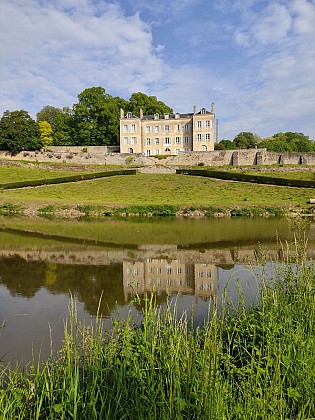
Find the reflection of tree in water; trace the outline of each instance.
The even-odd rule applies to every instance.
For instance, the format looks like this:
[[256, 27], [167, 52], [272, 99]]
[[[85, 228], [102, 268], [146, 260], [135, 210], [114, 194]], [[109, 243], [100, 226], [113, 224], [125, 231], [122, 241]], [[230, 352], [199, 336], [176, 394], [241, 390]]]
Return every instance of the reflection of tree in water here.
[[33, 263], [35, 262], [28, 263], [18, 255], [12, 258], [0, 259], [0, 282], [5, 285], [13, 296], [17, 296], [20, 295], [27, 298], [31, 298], [35, 296], [36, 292], [43, 286], [43, 281], [45, 278], [46, 264], [39, 262]]
[[83, 302], [86, 311], [92, 315], [95, 315], [98, 307], [100, 298], [103, 291], [103, 297], [100, 306], [100, 314], [104, 316], [109, 315], [116, 304], [124, 304], [123, 284], [122, 275], [122, 264], [113, 264], [109, 266], [58, 265], [49, 263], [37, 262], [27, 262], [20, 257], [17, 256], [0, 260], [0, 282], [5, 285], [13, 296], [21, 295], [22, 297], [32, 298], [40, 288], [45, 287], [51, 294], [69, 293], [69, 291], [78, 297], [79, 301]]
[[111, 311], [116, 304], [124, 304], [124, 300], [122, 274], [122, 264], [114, 264], [107, 266], [92, 266], [70, 265], [57, 265], [56, 274], [56, 282], [46, 286], [49, 291], [54, 294], [67, 293], [70, 291], [76, 295], [80, 301], [84, 303], [85, 310], [92, 315], [96, 315], [97, 310], [100, 298], [103, 291], [103, 296], [100, 305], [100, 314], [104, 316], [109, 315]]

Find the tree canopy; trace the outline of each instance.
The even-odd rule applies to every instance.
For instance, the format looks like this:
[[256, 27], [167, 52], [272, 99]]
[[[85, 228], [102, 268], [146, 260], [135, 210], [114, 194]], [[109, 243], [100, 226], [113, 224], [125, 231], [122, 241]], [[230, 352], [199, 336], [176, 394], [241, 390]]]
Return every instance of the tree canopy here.
[[137, 92], [132, 94], [130, 98], [129, 103], [127, 106], [127, 111], [131, 112], [135, 115], [139, 115], [140, 107], [143, 111], [144, 115], [149, 115], [169, 113], [170, 115], [174, 111], [162, 101], [158, 101], [155, 96], [149, 96], [141, 92]]
[[39, 150], [43, 145], [40, 129], [38, 123], [31, 118], [27, 111], [23, 110], [17, 110], [15, 111], [5, 111], [0, 121], [0, 149], [9, 151], [13, 154], [16, 154], [23, 150]]
[[281, 152], [310, 152], [315, 151], [315, 146], [313, 141], [307, 136], [302, 133], [290, 132], [281, 133], [283, 132], [272, 135], [274, 136], [264, 139], [259, 145], [259, 147], [265, 147], [268, 151]]

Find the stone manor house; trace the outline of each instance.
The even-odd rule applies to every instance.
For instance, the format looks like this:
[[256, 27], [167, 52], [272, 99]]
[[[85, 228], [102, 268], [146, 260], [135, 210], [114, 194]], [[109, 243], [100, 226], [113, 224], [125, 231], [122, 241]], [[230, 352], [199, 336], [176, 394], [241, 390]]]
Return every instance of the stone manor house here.
[[138, 117], [129, 112], [125, 114], [123, 109], [120, 110], [120, 153], [130, 153], [141, 154], [146, 156], [157, 155], [177, 155], [181, 152], [188, 152], [195, 151], [197, 152], [214, 150], [214, 129], [215, 123], [214, 104], [212, 103], [211, 108], [211, 112], [202, 107], [198, 113], [196, 109], [194, 105], [194, 112], [185, 114], [178, 113], [172, 114], [165, 114], [143, 115], [143, 110], [141, 109]]

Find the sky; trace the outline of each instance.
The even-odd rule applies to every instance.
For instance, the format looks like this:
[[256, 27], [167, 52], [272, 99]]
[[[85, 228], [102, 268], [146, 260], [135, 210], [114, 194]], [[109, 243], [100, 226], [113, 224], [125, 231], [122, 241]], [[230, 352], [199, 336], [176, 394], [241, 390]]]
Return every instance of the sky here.
[[0, 0], [0, 116], [7, 110], [25, 109], [34, 119], [43, 106], [70, 107], [77, 102], [77, 95], [85, 89], [94, 86], [103, 86], [108, 94], [129, 100], [132, 93], [139, 92], [155, 96], [179, 113], [193, 112], [193, 107], [210, 109], [213, 101], [219, 124], [218, 139], [232, 139], [241, 131], [250, 131], [262, 137], [285, 131], [301, 132], [315, 139], [315, 0], [82, 0]]

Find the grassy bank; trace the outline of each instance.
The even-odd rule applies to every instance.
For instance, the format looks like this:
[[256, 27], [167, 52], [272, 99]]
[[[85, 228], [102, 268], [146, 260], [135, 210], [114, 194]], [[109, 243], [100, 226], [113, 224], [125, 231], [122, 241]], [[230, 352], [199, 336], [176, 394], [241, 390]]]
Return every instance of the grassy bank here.
[[293, 211], [306, 212], [312, 211], [312, 207], [308, 203], [315, 192], [311, 189], [261, 185], [180, 175], [137, 174], [126, 177], [119, 176], [111, 178], [94, 180], [58, 185], [53, 185], [15, 190], [0, 191], [0, 204], [9, 204], [26, 208], [32, 208], [36, 211], [51, 205], [52, 212], [74, 208], [78, 206], [82, 209], [88, 205], [91, 213], [96, 209], [99, 214], [120, 211], [124, 213], [141, 213], [141, 208], [145, 208], [143, 213], [150, 213], [152, 207], [183, 209], [188, 213], [198, 210], [205, 210], [206, 214], [224, 213], [229, 212], [236, 215], [240, 214], [285, 213]]
[[315, 290], [314, 285], [315, 267], [297, 259], [300, 268], [289, 263], [277, 267], [272, 287], [263, 280], [259, 305], [247, 311], [241, 306], [236, 310], [225, 305], [225, 310], [219, 314], [215, 300], [211, 305], [208, 318], [202, 327], [194, 328], [193, 323], [184, 315], [180, 316], [172, 304], [163, 309], [156, 307], [154, 297], [136, 301], [143, 314], [143, 321], [140, 326], [131, 319], [114, 321], [112, 332], [104, 332], [100, 319], [93, 328], [80, 324], [73, 309], [66, 329], [63, 349], [44, 365], [31, 366], [21, 372], [2, 367], [1, 375], [0, 412], [3, 419], [227, 419], [307, 419], [315, 417]]

